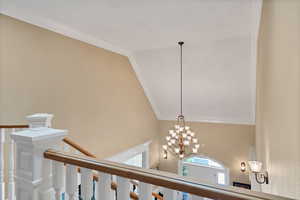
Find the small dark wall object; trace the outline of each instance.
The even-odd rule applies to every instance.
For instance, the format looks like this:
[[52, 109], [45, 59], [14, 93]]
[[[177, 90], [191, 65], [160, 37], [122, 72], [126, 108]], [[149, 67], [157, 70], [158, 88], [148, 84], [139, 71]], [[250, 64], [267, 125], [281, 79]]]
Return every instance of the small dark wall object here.
[[233, 186], [242, 188], [251, 190], [251, 185], [249, 184], [237, 182], [233, 182]]

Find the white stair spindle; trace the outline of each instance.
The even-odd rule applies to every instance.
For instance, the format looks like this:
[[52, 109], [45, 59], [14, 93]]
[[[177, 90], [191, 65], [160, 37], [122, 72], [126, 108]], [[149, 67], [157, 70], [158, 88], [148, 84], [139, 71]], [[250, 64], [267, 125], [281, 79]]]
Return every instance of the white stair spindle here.
[[4, 150], [5, 134], [5, 129], [0, 129], [0, 199], [2, 200], [2, 199], [4, 200], [5, 198], [5, 191], [4, 174]]
[[78, 180], [77, 171], [77, 167], [72, 165], [67, 165], [66, 168], [66, 192], [69, 198], [69, 200], [79, 200], [77, 199], [78, 195], [77, 192], [79, 191], [77, 190], [78, 184]]
[[151, 200], [152, 198], [152, 185], [150, 184], [145, 183], [141, 182], [139, 182], [139, 200]]
[[65, 168], [64, 163], [54, 161], [53, 164], [53, 184], [55, 192], [55, 199], [57, 200], [61, 200], [62, 196], [63, 189], [65, 186]]
[[14, 142], [10, 136], [12, 136], [10, 135], [16, 131], [16, 129], [12, 129], [12, 131], [9, 136], [9, 146], [8, 167], [8, 200], [15, 200], [15, 188], [14, 175], [15, 171], [14, 158], [15, 154], [14, 153], [15, 149], [14, 148]]
[[111, 178], [112, 178], [110, 174], [106, 174], [106, 173], [99, 172], [99, 178], [97, 187], [96, 200], [100, 199], [103, 200], [113, 200], [113, 195], [114, 193], [111, 188]]
[[129, 179], [121, 177], [118, 176], [117, 179], [117, 200], [129, 200], [130, 198], [130, 183]]
[[176, 199], [177, 193], [177, 191], [167, 188], [164, 188], [164, 193], [163, 191], [164, 199], [165, 200], [176, 200], [177, 198]]
[[92, 170], [84, 168], [81, 168], [81, 195], [82, 199], [87, 200], [91, 200], [91, 199], [93, 195], [93, 174]]

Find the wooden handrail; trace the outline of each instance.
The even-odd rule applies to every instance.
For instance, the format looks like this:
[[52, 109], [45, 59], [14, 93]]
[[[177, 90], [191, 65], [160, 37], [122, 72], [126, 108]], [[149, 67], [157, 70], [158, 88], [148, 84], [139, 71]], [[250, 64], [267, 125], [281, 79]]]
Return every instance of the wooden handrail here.
[[203, 197], [214, 199], [231, 200], [288, 200], [289, 198], [282, 197], [268, 194], [260, 193], [244, 189], [227, 186], [222, 186], [220, 185], [203, 183], [191, 178], [179, 176], [171, 173], [154, 170], [135, 167], [113, 162], [101, 160], [102, 161], [89, 158], [85, 156], [81, 156], [62, 152], [54, 150], [49, 150], [44, 153], [45, 158], [85, 168], [119, 176], [144, 182], [150, 184], [159, 186], [164, 187], [175, 190], [185, 192]]
[[71, 146], [86, 156], [93, 158], [97, 158], [96, 157], [95, 155], [91, 153], [87, 150], [81, 147], [80, 145], [69, 138], [67, 137], [66, 136], [63, 140], [65, 143]]
[[15, 128], [29, 128], [29, 125], [0, 125], [0, 128], [10, 129]]

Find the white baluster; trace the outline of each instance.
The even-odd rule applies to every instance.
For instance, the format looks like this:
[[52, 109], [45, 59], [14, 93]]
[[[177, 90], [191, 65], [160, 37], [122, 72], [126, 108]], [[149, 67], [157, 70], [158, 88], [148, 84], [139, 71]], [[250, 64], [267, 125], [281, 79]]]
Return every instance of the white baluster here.
[[54, 161], [53, 164], [53, 184], [55, 192], [55, 196], [56, 200], [61, 200], [63, 190], [65, 186], [65, 168], [64, 163]]
[[121, 177], [118, 176], [117, 179], [117, 200], [129, 200], [130, 196], [130, 183], [129, 179]]
[[150, 184], [145, 183], [141, 182], [139, 182], [139, 200], [151, 200], [152, 198], [152, 185]]
[[14, 142], [10, 136], [12, 136], [10, 135], [16, 131], [16, 129], [12, 129], [12, 133], [10, 133], [9, 138], [9, 153], [8, 160], [9, 158], [8, 169], [8, 200], [15, 200], [15, 187], [14, 176], [15, 170], [14, 159], [15, 154], [14, 153], [15, 149], [14, 148]]
[[99, 172], [99, 178], [97, 187], [96, 200], [100, 199], [103, 200], [113, 200], [113, 195], [114, 193], [111, 188], [111, 178], [112, 178], [110, 174], [106, 174], [106, 173]]
[[69, 198], [69, 200], [77, 200], [78, 194], [77, 195], [78, 191], [77, 189], [78, 187], [77, 167], [72, 165], [67, 165], [66, 170], [66, 192]]
[[164, 188], [164, 193], [163, 191], [164, 199], [165, 200], [174, 200], [178, 198], [176, 198], [177, 194], [177, 191], [167, 188]]
[[1, 133], [0, 131], [0, 199], [2, 200], [2, 199], [4, 200], [5, 198], [5, 191], [4, 174], [4, 150], [5, 134], [5, 129], [0, 129]]
[[93, 174], [92, 170], [84, 168], [81, 168], [81, 195], [82, 199], [87, 200], [91, 200], [91, 199], [93, 195]]

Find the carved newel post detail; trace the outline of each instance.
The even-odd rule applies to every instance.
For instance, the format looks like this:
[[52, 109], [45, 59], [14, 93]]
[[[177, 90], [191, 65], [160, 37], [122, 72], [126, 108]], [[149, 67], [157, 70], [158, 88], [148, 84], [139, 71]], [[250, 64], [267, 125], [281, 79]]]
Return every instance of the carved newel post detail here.
[[50, 114], [36, 114], [27, 117], [30, 128], [23, 131], [13, 133], [11, 137], [15, 141], [16, 145], [16, 200], [52, 200], [55, 198], [54, 191], [52, 184], [52, 163], [50, 160], [44, 159], [43, 153], [49, 148], [58, 149], [61, 144], [62, 140], [68, 132], [64, 130], [52, 129], [51, 126], [51, 120], [54, 116]]

